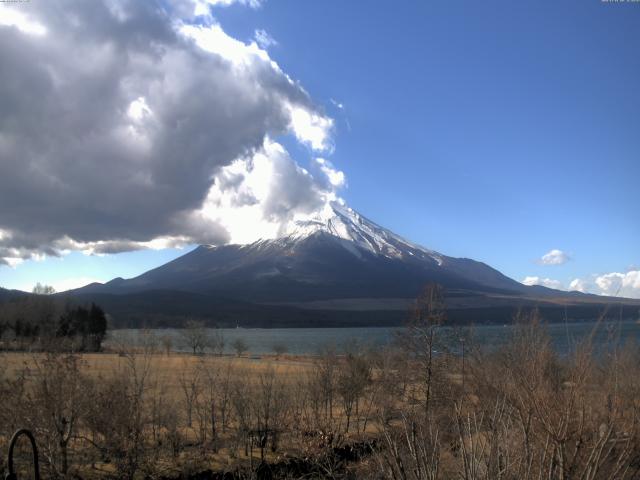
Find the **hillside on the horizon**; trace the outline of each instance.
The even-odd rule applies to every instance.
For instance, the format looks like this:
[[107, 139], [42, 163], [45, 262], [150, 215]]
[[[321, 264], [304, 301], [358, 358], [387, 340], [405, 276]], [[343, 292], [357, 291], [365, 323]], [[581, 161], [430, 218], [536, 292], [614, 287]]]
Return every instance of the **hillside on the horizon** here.
[[132, 279], [117, 278], [104, 284], [95, 283], [67, 293], [81, 300], [96, 301], [105, 307], [121, 325], [180, 325], [185, 318], [200, 318], [212, 323], [230, 326], [329, 326], [398, 324], [405, 320], [412, 303], [426, 283], [435, 282], [445, 287], [450, 318], [456, 322], [508, 322], [518, 308], [539, 308], [549, 320], [594, 318], [600, 315], [607, 304], [619, 305], [616, 316], [634, 317], [640, 308], [640, 301], [614, 298], [555, 290], [539, 286], [525, 286], [483, 263], [464, 258], [453, 258], [414, 244], [367, 219], [348, 207], [334, 204], [330, 213], [310, 221], [300, 222], [280, 237], [244, 245], [200, 246], [185, 255]]

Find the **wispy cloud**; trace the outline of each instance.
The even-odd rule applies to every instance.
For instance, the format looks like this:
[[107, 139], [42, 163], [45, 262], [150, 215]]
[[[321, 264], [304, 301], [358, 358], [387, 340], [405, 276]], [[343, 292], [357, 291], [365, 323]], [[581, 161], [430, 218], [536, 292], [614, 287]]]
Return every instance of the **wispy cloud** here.
[[347, 115], [346, 108], [345, 104], [333, 98], [330, 98], [330, 103], [338, 110], [343, 121], [344, 121], [348, 131], [351, 131], [351, 125], [349, 119]]
[[344, 110], [345, 108], [344, 104], [332, 98], [331, 97], [330, 101], [334, 106], [340, 110]]
[[316, 158], [315, 161], [331, 186], [331, 187], [336, 188], [342, 188], [346, 183], [345, 173], [335, 168], [333, 164], [329, 161], [323, 158]]
[[258, 45], [265, 50], [273, 46], [276, 46], [278, 43], [269, 33], [262, 29], [256, 29], [254, 33], [254, 38]]
[[187, 0], [183, 2], [191, 5], [195, 15], [209, 15], [209, 11], [210, 7], [228, 7], [235, 4], [240, 5], [247, 6], [254, 9], [260, 8], [264, 2], [264, 0]]

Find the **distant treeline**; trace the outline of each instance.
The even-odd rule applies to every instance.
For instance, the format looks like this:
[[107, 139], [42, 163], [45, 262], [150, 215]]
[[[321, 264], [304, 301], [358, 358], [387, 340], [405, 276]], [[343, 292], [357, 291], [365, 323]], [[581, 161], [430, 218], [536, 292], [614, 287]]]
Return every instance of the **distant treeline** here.
[[[81, 303], [95, 302], [103, 307], [110, 314], [110, 326], [115, 329], [128, 328], [183, 328], [188, 320], [202, 321], [207, 327], [234, 328], [238, 325], [245, 328], [267, 328], [380, 327], [396, 327], [404, 325], [408, 314], [407, 310], [334, 310], [306, 309], [280, 305], [244, 304], [223, 301], [207, 303], [207, 296], [187, 294], [183, 292], [163, 292], [156, 291], [125, 295], [90, 295], [78, 297], [77, 301]], [[540, 305], [532, 303], [519, 304], [515, 302], [510, 305], [461, 308], [447, 308], [448, 325], [471, 325], [512, 324], [514, 317], [520, 310], [537, 309], [545, 320], [551, 323], [568, 321], [575, 322], [597, 320], [605, 311], [613, 319], [639, 319], [640, 313], [638, 305], [608, 305], [604, 303], [577, 305]]]
[[107, 332], [107, 319], [104, 311], [97, 305], [93, 303], [86, 306], [75, 304], [68, 299], [63, 299], [47, 295], [29, 295], [0, 303], [0, 340], [3, 348], [16, 349], [34, 348], [47, 349], [55, 344], [56, 348], [65, 347], [78, 351], [99, 351]]

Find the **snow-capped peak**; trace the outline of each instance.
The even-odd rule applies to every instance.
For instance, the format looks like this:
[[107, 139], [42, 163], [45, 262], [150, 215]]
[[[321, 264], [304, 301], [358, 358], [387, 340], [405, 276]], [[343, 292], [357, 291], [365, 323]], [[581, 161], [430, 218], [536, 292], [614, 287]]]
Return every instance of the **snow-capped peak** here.
[[321, 212], [306, 220], [292, 222], [290, 226], [284, 233], [283, 237], [292, 240], [304, 239], [320, 231], [344, 240], [343, 245], [354, 254], [361, 255], [356, 247], [366, 251], [391, 258], [398, 258], [414, 256], [421, 257], [429, 256], [438, 263], [442, 265], [442, 256], [438, 253], [414, 244], [408, 241], [368, 219], [349, 207], [333, 201]]

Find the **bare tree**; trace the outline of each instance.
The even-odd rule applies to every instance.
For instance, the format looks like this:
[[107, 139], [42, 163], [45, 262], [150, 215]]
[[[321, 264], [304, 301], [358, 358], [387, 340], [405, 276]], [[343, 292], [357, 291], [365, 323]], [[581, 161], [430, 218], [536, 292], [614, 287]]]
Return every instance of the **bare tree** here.
[[405, 480], [436, 480], [441, 477], [441, 442], [436, 428], [430, 423], [425, 424], [417, 421], [410, 414], [403, 414], [400, 420], [400, 424], [396, 429], [384, 424], [381, 433], [381, 447], [376, 450], [376, 457], [382, 478]]
[[184, 327], [180, 332], [184, 343], [192, 352], [195, 355], [204, 353], [205, 349], [210, 346], [210, 339], [207, 330], [202, 322], [190, 320], [185, 323]]
[[221, 367], [221, 360], [213, 360], [209, 358], [200, 360], [197, 367], [200, 386], [200, 394], [196, 396], [196, 411], [199, 418], [200, 438], [203, 443], [210, 437], [214, 453], [218, 450], [221, 434], [226, 433], [229, 418], [231, 379], [236, 375], [232, 362], [228, 361]]
[[315, 386], [319, 392], [324, 409], [324, 417], [330, 424], [333, 419], [333, 413], [337, 376], [336, 372], [337, 358], [336, 352], [334, 346], [327, 346], [321, 350], [316, 362], [316, 367], [314, 373], [314, 378]]
[[433, 395], [436, 371], [436, 365], [434, 354], [439, 341], [438, 330], [446, 318], [443, 288], [437, 284], [428, 284], [416, 300], [411, 319], [406, 329], [401, 335], [400, 340], [413, 361], [417, 363], [417, 385], [420, 386], [419, 395], [423, 405], [424, 414], [428, 417]]
[[355, 411], [356, 419], [359, 414], [359, 402], [371, 380], [371, 368], [369, 363], [365, 356], [357, 353], [350, 353], [340, 365], [338, 374], [337, 385], [337, 392], [342, 400], [343, 409], [346, 419], [345, 433], [349, 433], [350, 423]]
[[270, 439], [271, 441], [271, 449], [275, 452], [278, 447], [278, 439], [281, 432], [285, 427], [288, 408], [288, 396], [283, 384], [276, 376], [275, 372], [270, 369], [259, 375], [257, 383], [254, 387], [251, 397], [252, 420], [253, 418], [252, 432], [258, 443], [260, 450], [261, 460], [264, 461], [265, 450]]
[[56, 290], [51, 286], [38, 282], [32, 289], [32, 293], [39, 295], [51, 295], [56, 293]]
[[32, 427], [41, 440], [42, 451], [54, 475], [67, 475], [69, 468], [69, 444], [77, 433], [78, 425], [88, 409], [87, 398], [85, 390], [86, 384], [79, 365], [80, 360], [78, 356], [71, 354], [48, 353], [42, 360], [34, 356], [35, 374], [33, 388], [29, 390], [25, 399], [28, 424]]
[[236, 451], [239, 445], [243, 443], [245, 456], [250, 456], [250, 450], [252, 447], [250, 440], [250, 435], [252, 424], [251, 395], [248, 383], [242, 380], [248, 376], [247, 372], [242, 370], [236, 370], [236, 375], [231, 379], [230, 386], [230, 403], [234, 411], [236, 427], [235, 444], [232, 450]]
[[218, 391], [218, 409], [222, 425], [222, 433], [225, 433], [228, 426], [228, 421], [230, 406], [231, 382], [232, 378], [236, 375], [236, 372], [233, 363], [230, 361], [226, 363], [224, 370], [220, 373], [217, 393]]
[[171, 335], [165, 334], [160, 339], [160, 341], [162, 345], [163, 350], [168, 357], [171, 353], [173, 348], [173, 339]]
[[148, 352], [143, 355], [126, 354], [124, 365], [115, 370], [112, 375], [97, 378], [93, 383], [92, 391], [86, 393], [91, 397], [91, 410], [84, 421], [89, 435], [84, 438], [98, 450], [103, 458], [114, 463], [117, 477], [132, 480], [140, 470], [146, 468], [152, 470], [156, 465], [147, 463], [149, 447], [146, 431], [150, 424], [148, 393], [152, 355]]
[[215, 328], [210, 336], [210, 346], [213, 351], [215, 355], [221, 356], [224, 352], [225, 343], [225, 339], [222, 332], [219, 328]]
[[288, 347], [283, 343], [275, 343], [272, 347], [273, 352], [275, 353], [278, 358], [288, 352]]
[[237, 356], [239, 357], [243, 355], [248, 350], [248, 346], [244, 339], [240, 338], [236, 338], [232, 343], [232, 346], [235, 351]]
[[186, 361], [185, 361], [178, 380], [183, 397], [186, 414], [186, 424], [188, 427], [192, 427], [194, 409], [201, 391], [201, 369], [197, 368], [192, 368], [190, 364]]

